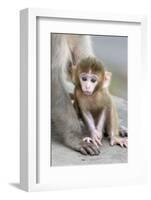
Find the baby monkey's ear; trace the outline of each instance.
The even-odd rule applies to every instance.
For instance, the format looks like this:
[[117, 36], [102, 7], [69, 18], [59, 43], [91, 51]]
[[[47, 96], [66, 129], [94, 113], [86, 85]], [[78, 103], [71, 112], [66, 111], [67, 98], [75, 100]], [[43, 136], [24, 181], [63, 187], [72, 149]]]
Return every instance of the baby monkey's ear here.
[[110, 84], [111, 80], [112, 74], [111, 72], [105, 71], [104, 81], [103, 84], [103, 88], [108, 88]]

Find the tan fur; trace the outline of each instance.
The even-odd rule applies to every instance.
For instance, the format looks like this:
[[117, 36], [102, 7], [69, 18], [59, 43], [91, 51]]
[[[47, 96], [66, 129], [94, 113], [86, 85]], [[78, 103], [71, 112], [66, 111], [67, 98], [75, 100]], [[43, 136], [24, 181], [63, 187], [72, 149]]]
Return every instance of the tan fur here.
[[[74, 75], [73, 76], [75, 81], [75, 85], [74, 98], [75, 101], [74, 105], [77, 111], [79, 116], [81, 116], [85, 122], [86, 122], [84, 118], [83, 113], [90, 113], [93, 117], [96, 127], [102, 112], [105, 112], [105, 118], [104, 127], [106, 127], [107, 133], [109, 135], [111, 143], [117, 143], [121, 145], [125, 145], [120, 143], [122, 141], [119, 136], [119, 130], [118, 117], [117, 112], [115, 106], [112, 101], [112, 98], [108, 90], [108, 85], [105, 84], [105, 79], [106, 80], [110, 81], [111, 73], [109, 72], [105, 73], [103, 65], [100, 62], [93, 58], [88, 57], [84, 59], [80, 62], [75, 71], [75, 66], [73, 71]], [[79, 77], [80, 77], [80, 73], [84, 73], [82, 72], [90, 72], [99, 76], [99, 81], [92, 95], [88, 96], [84, 94], [81, 88]], [[90, 139], [86, 138], [86, 141], [87, 139], [90, 143]], [[107, 74], [107, 77], [105, 77], [105, 74]], [[88, 122], [85, 124], [89, 125]], [[101, 139], [102, 137], [102, 132], [101, 134]]]

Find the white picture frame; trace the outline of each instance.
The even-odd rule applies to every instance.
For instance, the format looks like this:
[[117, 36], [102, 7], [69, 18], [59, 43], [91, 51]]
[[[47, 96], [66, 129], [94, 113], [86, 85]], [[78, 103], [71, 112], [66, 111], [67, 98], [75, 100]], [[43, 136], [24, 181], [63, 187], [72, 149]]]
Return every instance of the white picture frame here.
[[[144, 125], [142, 121], [141, 109], [136, 109], [141, 107], [141, 97], [143, 86], [144, 88], [145, 74], [142, 78], [141, 74], [146, 70], [142, 70], [147, 67], [146, 60], [146, 16], [137, 16], [111, 15], [107, 14], [66, 11], [57, 11], [46, 9], [35, 9], [25, 9], [20, 11], [20, 100], [20, 182], [21, 188], [27, 191], [33, 191], [59, 189], [67, 188], [96, 187], [114, 185], [124, 185], [142, 183], [146, 182], [147, 177], [146, 168], [145, 140], [146, 134], [142, 131]], [[37, 94], [37, 87], [46, 87], [45, 91], [49, 91], [50, 79], [48, 75], [50, 71], [50, 64], [48, 60], [43, 63], [46, 68], [44, 69], [40, 69], [45, 79], [44, 85], [39, 85], [37, 77], [37, 63], [39, 58], [37, 56], [37, 22], [38, 18], [47, 19], [47, 23], [53, 19], [70, 21], [70, 23], [78, 21], [82, 23], [86, 22], [90, 23], [90, 28], [95, 23], [97, 23], [99, 28], [99, 23], [103, 22], [112, 25], [120, 24], [121, 26], [126, 24], [126, 28], [123, 30], [119, 30], [119, 35], [123, 35], [124, 33], [133, 34], [129, 57], [129, 75], [128, 73], [129, 81], [128, 85], [130, 100], [128, 108], [130, 112], [128, 125], [129, 123], [129, 162], [123, 165], [121, 164], [108, 165], [86, 166], [60, 167], [50, 167], [49, 160], [48, 145], [50, 128], [42, 130], [48, 133], [38, 136], [37, 135], [39, 121], [37, 99], [40, 98]], [[44, 92], [44, 99], [48, 99], [44, 106], [50, 106], [50, 94]], [[48, 47], [46, 41], [44, 41], [45, 46], [40, 48], [45, 48], [48, 56], [43, 59], [45, 60], [50, 57], [50, 52], [47, 52]], [[46, 122], [50, 119], [50, 113], [46, 112], [42, 113]], [[43, 26], [46, 33], [51, 32], [48, 27], [54, 28], [51, 22], [49, 26], [45, 25]], [[135, 96], [134, 91], [137, 91], [138, 97], [137, 103], [133, 98]], [[142, 85], [141, 89], [137, 86], [141, 77], [142, 79]], [[39, 149], [38, 141], [37, 137], [40, 137], [40, 142], [41, 149]], [[87, 174], [91, 174], [92, 170], [94, 171], [93, 175], [89, 175], [89, 183], [88, 181]], [[69, 32], [64, 28], [62, 27], [62, 32]], [[110, 26], [110, 32], [113, 33], [114, 29]], [[133, 82], [133, 76], [135, 76], [135, 82]], [[140, 125], [139, 130], [137, 127], [138, 123]], [[143, 146], [140, 151], [139, 145]], [[135, 35], [136, 37], [135, 42], [133, 39]], [[106, 34], [105, 29], [104, 30], [104, 34]], [[39, 156], [41, 157], [39, 162]]]

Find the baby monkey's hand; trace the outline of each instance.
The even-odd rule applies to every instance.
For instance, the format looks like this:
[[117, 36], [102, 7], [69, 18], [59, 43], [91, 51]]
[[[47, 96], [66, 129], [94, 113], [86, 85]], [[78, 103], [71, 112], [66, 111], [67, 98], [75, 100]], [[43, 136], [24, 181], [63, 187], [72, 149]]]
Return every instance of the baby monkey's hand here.
[[101, 138], [99, 132], [96, 130], [92, 132], [94, 133], [91, 134], [91, 137], [87, 137], [83, 138], [83, 142], [84, 141], [88, 143], [93, 143], [98, 149], [100, 145], [101, 146], [102, 145], [101, 140]]

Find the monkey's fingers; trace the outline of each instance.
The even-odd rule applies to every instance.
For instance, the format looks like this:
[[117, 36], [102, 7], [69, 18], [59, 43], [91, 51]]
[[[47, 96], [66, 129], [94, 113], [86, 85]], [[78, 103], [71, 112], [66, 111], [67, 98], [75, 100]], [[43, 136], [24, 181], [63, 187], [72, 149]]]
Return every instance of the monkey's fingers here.
[[95, 139], [92, 139], [92, 143], [98, 148], [99, 148], [99, 146]]
[[86, 148], [85, 146], [85, 149], [89, 155], [95, 155], [95, 153], [91, 147], [87, 146]]
[[97, 146], [102, 146], [102, 144], [100, 138], [96, 137], [92, 139], [93, 143]]
[[95, 154], [93, 155], [99, 155], [100, 153], [99, 147], [98, 149], [95, 145], [91, 144], [90, 143], [91, 148]]
[[87, 150], [86, 152], [85, 148], [81, 147], [80, 150], [80, 152], [84, 155], [88, 155]]
[[100, 146], [102, 146], [102, 138], [99, 136], [97, 136], [97, 141], [98, 141]]
[[88, 143], [92, 143], [98, 148], [100, 148], [98, 147], [102, 145], [102, 144], [100, 140], [101, 139], [95, 138], [91, 139], [90, 137], [86, 137], [82, 139], [84, 140], [83, 141]]
[[85, 155], [93, 155], [91, 156], [95, 155], [99, 155], [100, 152], [98, 148], [92, 143], [83, 142], [81, 148], [80, 147], [80, 152]]

